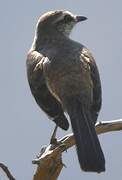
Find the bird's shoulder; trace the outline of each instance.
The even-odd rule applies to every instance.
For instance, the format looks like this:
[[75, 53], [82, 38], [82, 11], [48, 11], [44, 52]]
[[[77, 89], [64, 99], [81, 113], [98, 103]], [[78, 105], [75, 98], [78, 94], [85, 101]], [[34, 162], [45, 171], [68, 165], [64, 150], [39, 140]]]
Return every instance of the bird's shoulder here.
[[43, 62], [45, 61], [46, 57], [42, 54], [35, 50], [32, 50], [28, 52], [27, 57], [26, 63], [27, 71], [28, 79], [31, 84], [33, 84], [33, 82], [37, 82], [41, 79], [42, 82], [43, 78]]
[[100, 81], [99, 77], [99, 73], [97, 65], [93, 56], [89, 49], [88, 49], [85, 47], [84, 46], [80, 54], [80, 59], [81, 61], [84, 65], [85, 66], [89, 68], [91, 75], [92, 78], [95, 82], [95, 78], [98, 83]]
[[42, 60], [43, 57], [44, 59], [44, 56], [39, 52], [35, 50], [29, 50], [29, 52], [27, 54], [27, 59], [26, 60], [27, 66], [30, 66], [35, 64]]
[[91, 52], [88, 48], [79, 42], [77, 41], [75, 41], [71, 39], [70, 39], [66, 42], [68, 43], [63, 43], [66, 45], [62, 48], [67, 49], [69, 49], [72, 56], [75, 55], [73, 56], [77, 56], [78, 59], [78, 56], [81, 58], [79, 59], [87, 63], [95, 63], [95, 60], [92, 53]]
[[89, 64], [95, 64], [95, 60], [90, 50], [84, 46], [81, 51], [80, 53], [81, 57], [81, 59], [85, 62]]

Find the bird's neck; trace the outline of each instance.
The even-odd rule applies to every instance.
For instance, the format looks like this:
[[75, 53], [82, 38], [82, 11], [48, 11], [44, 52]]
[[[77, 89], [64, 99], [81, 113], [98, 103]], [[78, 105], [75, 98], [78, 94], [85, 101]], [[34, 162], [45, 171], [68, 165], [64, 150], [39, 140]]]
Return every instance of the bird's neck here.
[[35, 35], [34, 40], [32, 44], [32, 45], [31, 49], [33, 50], [37, 50], [37, 51], [42, 48], [46, 47], [48, 48], [49, 46], [53, 46], [57, 45], [61, 44], [60, 45], [65, 43], [65, 41], [70, 40], [69, 37], [67, 37], [62, 34], [60, 34], [56, 32], [56, 33], [49, 34], [45, 34], [43, 33], [42, 37], [40, 33], [40, 35]]

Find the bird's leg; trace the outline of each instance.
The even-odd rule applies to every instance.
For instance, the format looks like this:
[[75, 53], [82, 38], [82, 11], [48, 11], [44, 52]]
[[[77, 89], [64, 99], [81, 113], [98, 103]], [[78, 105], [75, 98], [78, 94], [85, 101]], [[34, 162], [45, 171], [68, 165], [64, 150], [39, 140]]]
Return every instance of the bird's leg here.
[[56, 134], [58, 126], [56, 125], [54, 129], [53, 133], [50, 140], [50, 144], [57, 144]]

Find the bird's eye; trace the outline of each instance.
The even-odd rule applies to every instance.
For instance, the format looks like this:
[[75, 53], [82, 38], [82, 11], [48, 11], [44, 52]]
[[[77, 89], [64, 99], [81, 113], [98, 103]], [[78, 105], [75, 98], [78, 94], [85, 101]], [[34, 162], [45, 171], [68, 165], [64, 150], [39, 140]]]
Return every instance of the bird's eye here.
[[73, 20], [73, 18], [69, 15], [65, 15], [64, 20], [65, 22], [69, 22]]

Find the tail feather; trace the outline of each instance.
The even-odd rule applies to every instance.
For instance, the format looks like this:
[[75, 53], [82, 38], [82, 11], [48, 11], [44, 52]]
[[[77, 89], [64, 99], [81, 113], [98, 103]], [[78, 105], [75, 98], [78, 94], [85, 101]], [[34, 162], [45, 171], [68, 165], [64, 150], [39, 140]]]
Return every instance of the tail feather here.
[[99, 173], [103, 171], [105, 171], [105, 162], [104, 155], [101, 148], [97, 135], [95, 129], [95, 127], [90, 115], [90, 112], [87, 112], [88, 110], [84, 108], [83, 107], [81, 103], [82, 102], [76, 102], [70, 103], [70, 105], [68, 109], [68, 113], [70, 117], [73, 131], [74, 133], [76, 144], [77, 149], [78, 157], [80, 164], [81, 168], [85, 171], [97, 172]]

